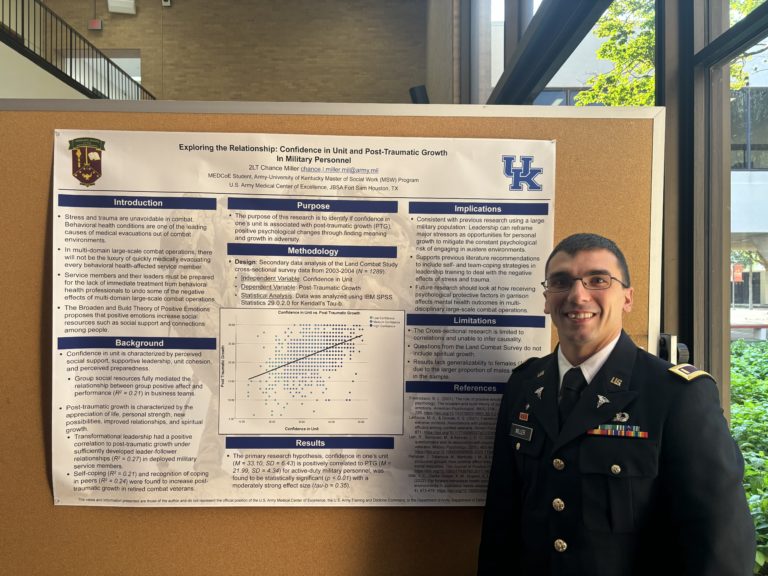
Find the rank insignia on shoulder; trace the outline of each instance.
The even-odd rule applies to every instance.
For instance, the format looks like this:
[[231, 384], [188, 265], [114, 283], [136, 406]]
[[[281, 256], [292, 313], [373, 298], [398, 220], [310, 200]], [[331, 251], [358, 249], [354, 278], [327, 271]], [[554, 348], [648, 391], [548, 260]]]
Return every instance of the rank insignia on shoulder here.
[[669, 371], [679, 376], [688, 381], [692, 381], [702, 376], [711, 376], [706, 372], [690, 364], [680, 364], [669, 368]]

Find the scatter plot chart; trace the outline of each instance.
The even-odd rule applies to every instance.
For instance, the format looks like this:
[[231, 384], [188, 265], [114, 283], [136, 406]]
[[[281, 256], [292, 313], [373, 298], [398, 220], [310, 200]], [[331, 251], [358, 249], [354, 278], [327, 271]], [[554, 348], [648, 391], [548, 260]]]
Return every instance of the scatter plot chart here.
[[403, 426], [403, 399], [404, 311], [363, 310], [221, 309], [220, 388], [220, 432], [227, 434], [401, 434]]

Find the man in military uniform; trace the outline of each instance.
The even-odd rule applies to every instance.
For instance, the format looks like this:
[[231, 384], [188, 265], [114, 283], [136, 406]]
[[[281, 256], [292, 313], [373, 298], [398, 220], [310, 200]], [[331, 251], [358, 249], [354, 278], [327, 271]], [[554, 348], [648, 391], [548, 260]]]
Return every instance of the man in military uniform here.
[[638, 348], [622, 330], [622, 314], [631, 310], [634, 295], [624, 254], [611, 240], [592, 234], [575, 234], [558, 243], [546, 263], [545, 313], [550, 314], [560, 339], [556, 352], [543, 358], [528, 360], [511, 375], [500, 408], [479, 555], [479, 575], [655, 576], [664, 574], [699, 576], [746, 576], [752, 573], [755, 556], [755, 532], [742, 485], [743, 460], [724, 419], [715, 382], [708, 374], [689, 365], [674, 366]]

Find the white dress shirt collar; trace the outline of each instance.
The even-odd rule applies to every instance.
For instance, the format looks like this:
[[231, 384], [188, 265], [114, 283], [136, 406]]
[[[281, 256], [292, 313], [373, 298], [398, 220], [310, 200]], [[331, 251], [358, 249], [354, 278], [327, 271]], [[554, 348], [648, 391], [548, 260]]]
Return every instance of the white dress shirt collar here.
[[[579, 365], [586, 381], [589, 384], [605, 363], [616, 345], [621, 334], [621, 331], [618, 336], [605, 346]], [[563, 377], [568, 370], [574, 367], [565, 357], [559, 345], [557, 351], [559, 375], [559, 383], [562, 384]]]

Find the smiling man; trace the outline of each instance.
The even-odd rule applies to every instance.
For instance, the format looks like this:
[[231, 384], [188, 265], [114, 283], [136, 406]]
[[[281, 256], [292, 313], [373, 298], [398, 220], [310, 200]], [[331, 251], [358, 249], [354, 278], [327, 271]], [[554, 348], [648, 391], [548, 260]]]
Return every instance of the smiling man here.
[[514, 370], [506, 387], [499, 414], [479, 555], [479, 575], [654, 576], [660, 574], [708, 576], [746, 576], [751, 574], [755, 556], [755, 533], [742, 485], [743, 461], [724, 420], [716, 384], [708, 374], [689, 365], [674, 366], [638, 348], [622, 330], [623, 314], [631, 311], [634, 294], [625, 257], [613, 241], [594, 234], [575, 234], [558, 243], [546, 263], [544, 312], [550, 315], [560, 338], [556, 352], [540, 359], [530, 359]]

